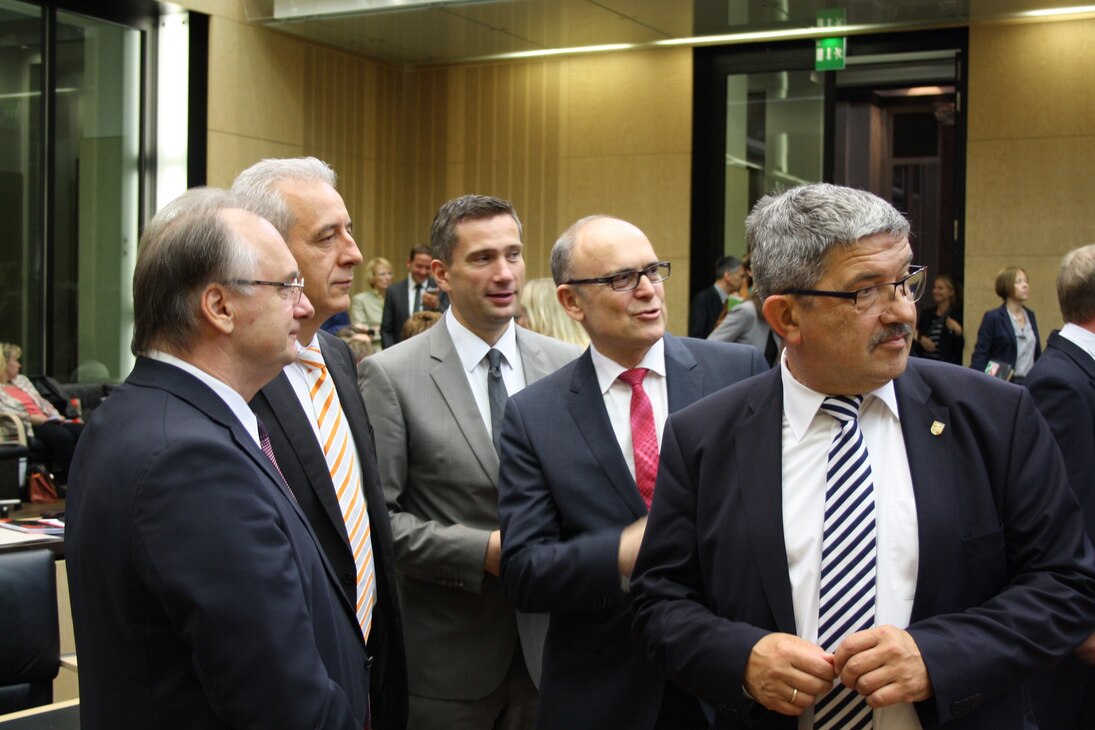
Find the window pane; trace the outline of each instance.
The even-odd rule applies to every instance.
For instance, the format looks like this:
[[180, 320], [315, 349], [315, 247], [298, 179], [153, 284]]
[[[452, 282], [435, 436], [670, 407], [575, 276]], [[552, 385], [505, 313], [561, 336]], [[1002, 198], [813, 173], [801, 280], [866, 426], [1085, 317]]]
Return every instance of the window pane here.
[[42, 149], [41, 78], [43, 55], [40, 43], [42, 13], [38, 8], [9, 0], [0, 0], [0, 150], [0, 218], [4, 225], [4, 235], [0, 237], [0, 275], [4, 284], [0, 288], [0, 340], [22, 346], [24, 372], [42, 372], [42, 292], [41, 287], [44, 246], [41, 226], [40, 163]]
[[116, 380], [124, 377], [133, 366], [129, 346], [132, 330], [131, 282], [137, 242], [139, 179], [140, 32], [73, 14], [57, 13], [57, 67], [54, 240], [50, 271], [52, 287], [49, 373], [61, 380]]

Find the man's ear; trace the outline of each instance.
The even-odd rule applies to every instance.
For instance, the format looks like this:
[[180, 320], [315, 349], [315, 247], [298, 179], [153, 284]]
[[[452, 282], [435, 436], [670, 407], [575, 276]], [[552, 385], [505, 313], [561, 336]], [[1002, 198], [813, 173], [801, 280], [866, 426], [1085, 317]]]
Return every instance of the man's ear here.
[[431, 263], [431, 273], [433, 278], [437, 283], [438, 287], [445, 292], [451, 294], [451, 283], [448, 279], [448, 271], [446, 265], [440, 259], [433, 259]]
[[801, 340], [801, 333], [799, 325], [799, 319], [801, 312], [801, 304], [792, 295], [771, 295], [765, 299], [763, 306], [763, 315], [772, 329], [787, 344], [799, 344]]
[[229, 334], [234, 330], [235, 324], [236, 310], [234, 302], [222, 284], [210, 283], [202, 292], [200, 298], [200, 308], [201, 316], [211, 327], [224, 334]]
[[567, 315], [577, 322], [583, 322], [585, 315], [581, 300], [575, 289], [571, 285], [563, 284], [557, 287], [557, 298]]

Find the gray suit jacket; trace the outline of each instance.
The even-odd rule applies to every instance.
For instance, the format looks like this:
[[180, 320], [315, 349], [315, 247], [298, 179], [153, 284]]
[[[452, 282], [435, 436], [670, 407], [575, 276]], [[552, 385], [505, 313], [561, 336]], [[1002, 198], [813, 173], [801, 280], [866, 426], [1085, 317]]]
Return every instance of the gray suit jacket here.
[[[426, 332], [363, 361], [364, 396], [375, 430], [381, 480], [391, 515], [399, 592], [403, 611], [411, 695], [460, 700], [481, 698], [498, 687], [508, 669], [519, 638], [514, 606], [502, 595], [498, 579], [484, 573], [483, 564], [490, 533], [499, 527], [497, 508], [498, 456], [473, 397], [461, 362], [443, 321]], [[527, 383], [531, 384], [579, 355], [577, 348], [518, 327], [516, 336]], [[538, 676], [540, 647], [524, 645], [532, 676]]]
[[[752, 345], [763, 354], [766, 350], [769, 335], [772, 331], [768, 323], [756, 307], [756, 302], [752, 299], [747, 299], [731, 309], [721, 323], [707, 336], [708, 340]], [[777, 347], [782, 348], [781, 338], [773, 333]]]

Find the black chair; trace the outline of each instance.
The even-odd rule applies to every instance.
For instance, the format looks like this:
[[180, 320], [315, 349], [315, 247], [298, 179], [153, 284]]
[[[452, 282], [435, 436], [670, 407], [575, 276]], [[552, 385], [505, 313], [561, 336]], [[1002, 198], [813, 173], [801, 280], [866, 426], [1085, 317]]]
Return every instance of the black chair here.
[[10, 508], [18, 508], [21, 502], [21, 491], [22, 485], [20, 463], [24, 464], [30, 453], [22, 421], [15, 414], [3, 412], [0, 416], [0, 517], [6, 517]]
[[0, 667], [0, 715], [52, 703], [53, 696], [53, 680], [59, 673], [60, 659], [57, 596], [54, 557], [48, 549], [0, 553]]

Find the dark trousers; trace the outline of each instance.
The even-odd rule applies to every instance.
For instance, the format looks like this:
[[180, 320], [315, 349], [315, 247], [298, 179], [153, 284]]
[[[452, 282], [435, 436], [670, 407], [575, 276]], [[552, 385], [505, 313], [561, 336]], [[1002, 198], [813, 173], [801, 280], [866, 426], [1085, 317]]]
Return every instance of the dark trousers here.
[[83, 424], [53, 421], [33, 427], [34, 436], [27, 440], [33, 455], [42, 461], [59, 477], [66, 477], [73, 455], [77, 441], [83, 429]]

